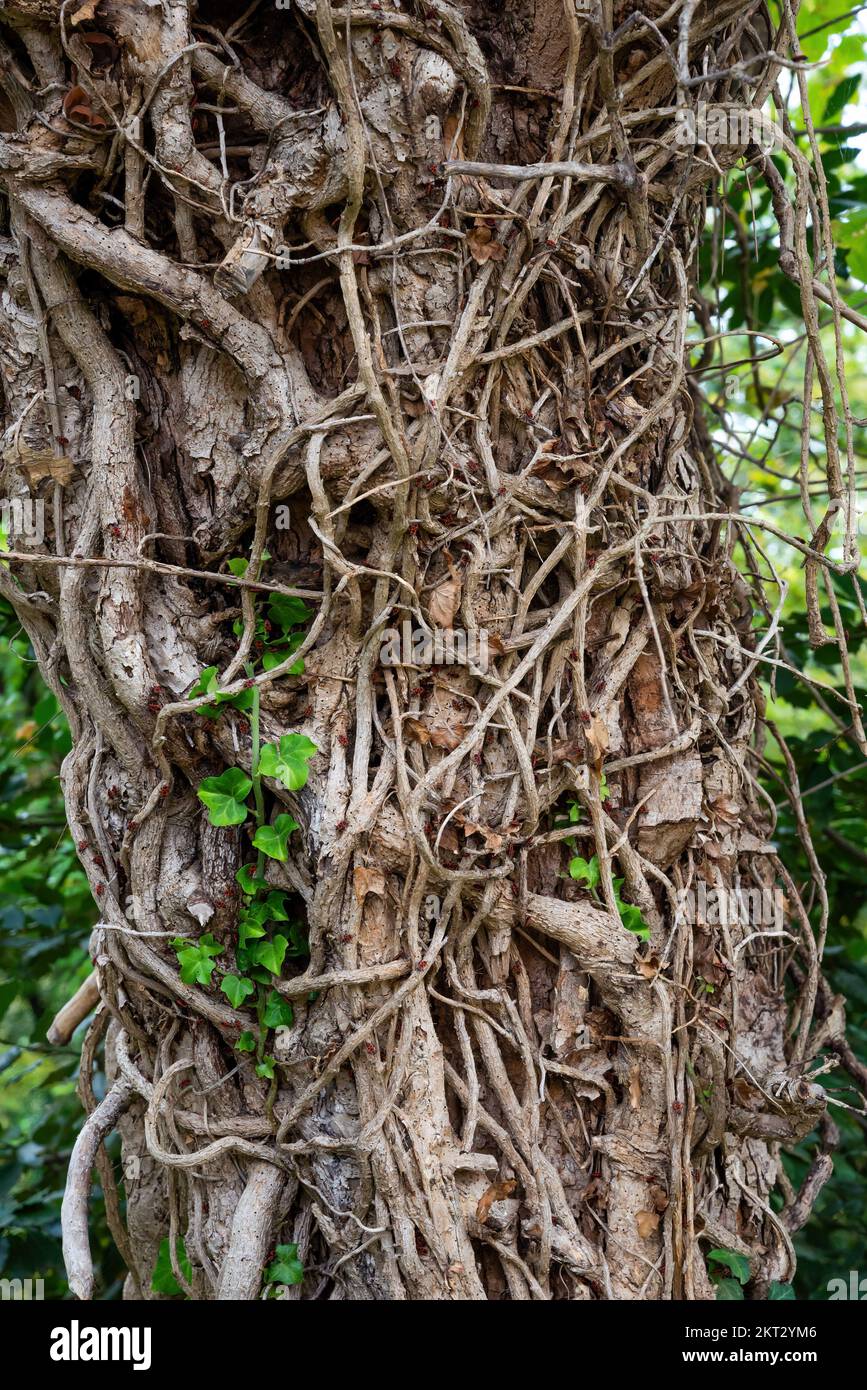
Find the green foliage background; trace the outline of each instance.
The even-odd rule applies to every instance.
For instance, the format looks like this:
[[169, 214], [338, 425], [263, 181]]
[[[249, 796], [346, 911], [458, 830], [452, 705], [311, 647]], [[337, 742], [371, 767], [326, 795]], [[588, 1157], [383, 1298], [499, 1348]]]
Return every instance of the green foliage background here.
[[[49, 1048], [44, 1037], [55, 1013], [91, 971], [86, 946], [97, 913], [65, 822], [58, 778], [61, 761], [69, 746], [69, 734], [55, 697], [46, 690], [10, 607], [0, 602], [0, 1046], [0, 1277], [43, 1277], [46, 1299], [69, 1297], [60, 1252], [60, 1206], [67, 1162], [83, 1113], [75, 1089], [82, 1027], [73, 1046]], [[94, 1188], [94, 1245], [105, 1298], [120, 1296], [120, 1263], [105, 1227], [101, 1193]], [[97, 1077], [100, 1095], [105, 1079]]]
[[[728, 177], [723, 260], [714, 269], [709, 239], [703, 248], [704, 293], [716, 309], [715, 331], [766, 330], [786, 345], [784, 353], [759, 367], [720, 368], [739, 377], [733, 401], [712, 398], [716, 377], [702, 379], [723, 427], [715, 436], [725, 468], [741, 490], [740, 509], [807, 542], [810, 538], [797, 493], [803, 387], [803, 324], [799, 290], [778, 270], [779, 238], [766, 189], [743, 168]], [[797, 552], [757, 530], [756, 534], [788, 590], [783, 606], [782, 655], [793, 669], [824, 686], [819, 704], [814, 689], [787, 669], [767, 670], [768, 713], [778, 725], [795, 760], [807, 821], [827, 882], [831, 921], [823, 970], [832, 990], [847, 999], [848, 1039], [862, 1062], [867, 1060], [867, 765], [851, 739], [845, 716], [840, 727], [827, 713], [846, 714], [833, 692], [845, 692], [836, 646], [810, 651], [804, 600], [804, 575]], [[867, 296], [867, 6], [848, 7], [825, 0], [803, 0], [797, 19], [802, 51], [811, 62], [822, 63], [809, 77], [809, 106], [818, 135], [834, 226], [835, 266], [841, 298], [863, 314]], [[826, 1299], [828, 1280], [867, 1267], [867, 1164], [864, 1102], [847, 1076], [838, 1072], [822, 1079], [828, 1091], [855, 1110], [831, 1107], [841, 1133], [832, 1177], [797, 1240], [798, 1268], [795, 1286], [799, 1298]], [[867, 344], [861, 331], [844, 323], [843, 340], [854, 431], [862, 559], [867, 555], [867, 473]], [[860, 703], [867, 680], [867, 638], [852, 580], [833, 579], [842, 614]], [[782, 858], [800, 888], [810, 883], [810, 871], [780, 784], [772, 776], [765, 782], [781, 813], [775, 838]], [[816, 517], [822, 517], [825, 505], [823, 418], [818, 390], [812, 402], [811, 480]], [[725, 360], [733, 363], [768, 349], [767, 340], [746, 337], [726, 339]], [[796, 1186], [804, 1178], [816, 1147], [814, 1135], [801, 1144], [786, 1165]], [[810, 154], [792, 75], [780, 85], [792, 93], [787, 105], [802, 153]], [[826, 326], [823, 337], [828, 361], [834, 363], [834, 331]], [[779, 596], [771, 570], [764, 570], [772, 610]], [[774, 155], [775, 165], [792, 186], [787, 160]], [[767, 616], [755, 613], [756, 636], [767, 631]], [[835, 559], [842, 559], [842, 535], [829, 548]], [[782, 764], [768, 745], [774, 771], [783, 774]], [[840, 429], [840, 453], [845, 460], [845, 435]], [[830, 609], [822, 611], [831, 633]]]
[[[0, 601], [0, 1233], [0, 1277], [44, 1277], [47, 1298], [68, 1298], [60, 1251], [59, 1210], [66, 1163], [81, 1118], [74, 1082], [83, 1026], [70, 1048], [49, 1049], [44, 1037], [51, 1018], [89, 972], [87, 942], [96, 914], [64, 820], [57, 773], [69, 739], [54, 697], [46, 692], [11, 610]], [[779, 244], [767, 194], [742, 166], [726, 179], [725, 235], [716, 261], [710, 233], [703, 244], [703, 289], [723, 338], [724, 359], [700, 377], [719, 427], [715, 434], [723, 461], [741, 490], [740, 509], [809, 541], [797, 496], [803, 345], [799, 293], [778, 269]], [[867, 764], [809, 687], [789, 671], [768, 669], [765, 684], [770, 710], [795, 756], [809, 825], [827, 876], [832, 915], [825, 967], [833, 990], [847, 996], [850, 1043], [867, 1061]], [[809, 77], [814, 124], [831, 128], [820, 137], [838, 248], [836, 268], [844, 298], [863, 312], [867, 294], [867, 221], [865, 27], [860, 9], [807, 0], [798, 15], [803, 52], [826, 65]], [[833, 1174], [798, 1244], [798, 1297], [826, 1299], [828, 1281], [855, 1268], [867, 1273], [867, 1154], [862, 1102], [845, 1076], [832, 1074], [826, 1083], [852, 1110], [833, 1111], [842, 1132]], [[783, 646], [790, 666], [826, 685], [825, 708], [840, 710], [832, 691], [842, 689], [842, 674], [832, 646], [811, 653], [807, 638], [802, 569], [796, 552], [765, 536], [766, 553], [788, 586], [783, 612]], [[102, 1298], [120, 1296], [120, 1263], [105, 1228], [101, 1194], [94, 1188], [93, 1245]], [[771, 775], [767, 787], [781, 808], [776, 839], [798, 885], [809, 883], [808, 866], [780, 786]], [[867, 345], [856, 329], [844, 328], [853, 415], [867, 422]], [[836, 582], [860, 689], [867, 674], [866, 634], [849, 580]], [[759, 366], [735, 366], [768, 345], [745, 332], [765, 329], [787, 345], [784, 352]], [[808, 1169], [816, 1138], [808, 1138], [789, 1159], [791, 1179], [798, 1184]], [[824, 478], [821, 416], [814, 403], [813, 462], [817, 487]], [[867, 428], [858, 426], [855, 437], [858, 465], [867, 455]], [[754, 627], [760, 636], [768, 618], [757, 608]], [[738, 379], [732, 396], [722, 386], [733, 373]], [[826, 329], [828, 357], [833, 362], [833, 335]], [[776, 579], [768, 568], [772, 609]], [[793, 125], [803, 128], [793, 100]]]

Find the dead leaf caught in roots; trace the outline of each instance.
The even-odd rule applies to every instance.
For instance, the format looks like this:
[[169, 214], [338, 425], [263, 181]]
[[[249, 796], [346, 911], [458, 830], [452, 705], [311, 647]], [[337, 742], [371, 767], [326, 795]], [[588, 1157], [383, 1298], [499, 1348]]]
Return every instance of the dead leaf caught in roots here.
[[450, 575], [441, 581], [432, 591], [428, 606], [430, 621], [437, 627], [448, 630], [453, 629], [454, 619], [460, 606], [462, 595], [462, 582], [447, 554], [446, 557]]
[[514, 1178], [490, 1185], [479, 1201], [476, 1211], [476, 1218], [480, 1225], [486, 1222], [492, 1206], [495, 1202], [508, 1198], [516, 1191], [517, 1183]]
[[492, 230], [486, 224], [477, 224], [466, 233], [467, 246], [473, 259], [479, 264], [483, 264], [490, 260], [500, 261], [506, 256], [505, 248], [494, 239]]
[[593, 767], [597, 774], [601, 776], [603, 755], [609, 750], [609, 731], [603, 720], [594, 713], [585, 731], [585, 736]]
[[106, 120], [92, 109], [89, 95], [85, 89], [79, 86], [74, 86], [64, 96], [62, 106], [64, 116], [73, 124], [85, 125], [95, 129], [100, 128], [105, 128], [107, 124]]
[[27, 476], [31, 484], [35, 485], [46, 478], [50, 478], [65, 487], [71, 480], [75, 466], [72, 460], [64, 455], [58, 455], [49, 449], [34, 449], [19, 440], [16, 445], [7, 449], [3, 456], [5, 461], [19, 467]]
[[70, 17], [70, 24], [74, 27], [82, 23], [88, 22], [94, 19], [97, 9], [99, 8], [100, 0], [84, 0], [84, 2]]
[[659, 1226], [660, 1218], [658, 1213], [645, 1210], [636, 1212], [636, 1224], [639, 1235], [641, 1239], [649, 1239], [655, 1232]]

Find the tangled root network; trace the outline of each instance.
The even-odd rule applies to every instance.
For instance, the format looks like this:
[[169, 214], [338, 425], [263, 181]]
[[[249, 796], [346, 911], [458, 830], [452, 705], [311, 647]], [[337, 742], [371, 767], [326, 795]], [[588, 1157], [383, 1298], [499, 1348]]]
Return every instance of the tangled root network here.
[[[73, 731], [62, 780], [69, 819], [98, 909], [80, 1090], [88, 1115], [73, 1154], [64, 1203], [64, 1245], [72, 1291], [92, 1296], [87, 1199], [96, 1165], [131, 1297], [145, 1297], [164, 1241], [182, 1291], [197, 1299], [256, 1299], [277, 1243], [294, 1245], [305, 1272], [290, 1299], [710, 1299], [706, 1253], [720, 1247], [750, 1259], [752, 1297], [794, 1276], [793, 1239], [830, 1172], [835, 1131], [813, 1061], [821, 1049], [850, 1059], [841, 1010], [820, 973], [828, 905], [804, 815], [795, 810], [814, 883], [797, 884], [775, 849], [768, 747], [791, 775], [778, 794], [801, 806], [792, 758], [765, 713], [759, 678], [780, 665], [781, 553], [804, 561], [812, 638], [838, 643], [848, 686], [841, 717], [867, 754], [833, 579], [850, 583], [858, 547], [847, 533], [843, 563], [827, 555], [831, 524], [853, 489], [852, 428], [839, 349], [843, 319], [860, 319], [837, 295], [823, 167], [790, 132], [780, 80], [807, 106], [791, 0], [777, 31], [762, 0], [374, 4], [9, 0], [0, 16], [0, 147], [4, 485], [7, 494], [44, 500], [44, 540], [12, 545], [0, 578]], [[820, 392], [825, 440], [823, 502], [804, 474], [801, 537], [739, 512], [700, 390], [726, 336], [697, 288], [699, 248], [723, 237], [722, 174], [744, 160], [779, 222], [780, 268], [799, 287], [806, 338], [804, 400]], [[741, 136], [723, 146], [683, 135], [702, 102], [738, 119]], [[780, 1152], [816, 1129], [819, 1153], [799, 1193], [788, 1184]], [[706, 906], [726, 891], [777, 905], [760, 927]], [[102, 1141], [120, 1128], [125, 1204]], [[215, 817], [203, 782], [239, 772]], [[774, 158], [755, 132], [776, 106]], [[258, 907], [257, 966], [242, 993]], [[97, 1065], [109, 1075], [104, 1100], [93, 1093]]]

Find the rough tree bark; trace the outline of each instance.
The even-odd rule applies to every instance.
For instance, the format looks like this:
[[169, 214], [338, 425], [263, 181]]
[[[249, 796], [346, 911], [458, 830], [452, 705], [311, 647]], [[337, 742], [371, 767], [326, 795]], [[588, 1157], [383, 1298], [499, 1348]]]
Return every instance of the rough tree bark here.
[[[1, 578], [75, 738], [62, 775], [68, 818], [101, 915], [90, 946], [102, 1000], [85, 1044], [82, 1093], [89, 1111], [66, 1197], [70, 1281], [89, 1297], [85, 1165], [114, 1181], [100, 1141], [115, 1123], [122, 1132], [126, 1207], [108, 1206], [130, 1272], [126, 1295], [147, 1297], [160, 1240], [184, 1236], [196, 1299], [257, 1298], [270, 1248], [293, 1241], [310, 1273], [292, 1297], [374, 1299], [712, 1298], [704, 1256], [715, 1245], [750, 1255], [754, 1296], [794, 1273], [792, 1241], [831, 1165], [823, 1150], [800, 1195], [784, 1179], [780, 1149], [819, 1125], [824, 1151], [834, 1136], [809, 1060], [843, 1028], [818, 972], [821, 946], [772, 843], [773, 813], [756, 784], [766, 735], [751, 632], [754, 600], [731, 555], [752, 543], [713, 451], [686, 345], [689, 323], [707, 324], [694, 269], [718, 172], [746, 154], [771, 183], [787, 236], [783, 268], [799, 280], [824, 390], [814, 291], [802, 254], [809, 178], [800, 156], [797, 206], [758, 149], [683, 146], [677, 111], [705, 99], [739, 112], [764, 105], [794, 44], [793, 11], [775, 36], [762, 0], [418, 2], [233, 6], [216, 0], [9, 0], [0, 11], [4, 494], [47, 502], [44, 544], [15, 544]], [[212, 935], [229, 970], [237, 948], [238, 870], [252, 859], [247, 827], [213, 828], [196, 793], [204, 777], [253, 766], [253, 736], [304, 735], [318, 748], [303, 789], [265, 778], [265, 820], [290, 811], [300, 826], [266, 874], [306, 926], [310, 956], [287, 961], [276, 988], [294, 1007], [294, 1024], [268, 1035], [274, 1081], [233, 1045], [255, 1017], [215, 987], [182, 982], [172, 938]], [[677, 919], [677, 893], [699, 884], [786, 889], [784, 935], [759, 943], [745, 926]], [[383, 634], [403, 623], [488, 634], [489, 664], [382, 664]], [[260, 621], [273, 594], [305, 598], [312, 615], [300, 649], [263, 671]], [[232, 704], [210, 719], [188, 692], [209, 665], [229, 696], [256, 686], [259, 730]], [[567, 875], [570, 836], [601, 871], [595, 895]], [[90, 1076], [102, 1046], [112, 1091], [96, 1108]], [[622, 902], [640, 909], [650, 940], [624, 926]], [[571, 799], [582, 809], [576, 824], [554, 824]], [[809, 552], [814, 590], [825, 539]]]

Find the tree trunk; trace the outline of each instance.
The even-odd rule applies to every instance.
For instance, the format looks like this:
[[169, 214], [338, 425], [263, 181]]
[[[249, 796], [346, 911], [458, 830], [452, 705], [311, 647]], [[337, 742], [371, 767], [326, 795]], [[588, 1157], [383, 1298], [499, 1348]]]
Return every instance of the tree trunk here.
[[[42, 544], [15, 538], [2, 580], [74, 732], [62, 779], [69, 822], [100, 913], [90, 946], [102, 1001], [86, 1043], [83, 1094], [91, 1111], [68, 1204], [71, 1286], [90, 1296], [81, 1172], [114, 1122], [123, 1136], [125, 1217], [110, 1203], [132, 1297], [148, 1297], [160, 1243], [184, 1241], [195, 1299], [258, 1298], [274, 1246], [291, 1242], [309, 1272], [287, 1297], [377, 1299], [701, 1299], [713, 1297], [705, 1256], [715, 1247], [749, 1256], [753, 1297], [795, 1273], [791, 1239], [831, 1166], [823, 1153], [799, 1196], [785, 1182], [779, 1151], [823, 1122], [825, 1096], [806, 1071], [816, 1051], [817, 945], [794, 886], [775, 856], [768, 805], [756, 783], [765, 732], [750, 633], [753, 597], [734, 563], [736, 502], [716, 463], [687, 346], [709, 193], [745, 149], [681, 143], [683, 109], [700, 98], [742, 111], [763, 106], [778, 73], [765, 3], [444, 3], [259, 6], [143, 0], [11, 0], [0, 15], [4, 69], [0, 177], [10, 220], [1, 243], [5, 495], [45, 502]], [[247, 773], [243, 824], [213, 825], [198, 791], [230, 767]], [[756, 926], [710, 908], [738, 886], [786, 894], [782, 920]], [[238, 920], [265, 903], [263, 942], [290, 944], [279, 971], [250, 967]], [[318, 750], [298, 775], [259, 770], [260, 748], [302, 734]], [[252, 848], [250, 835], [289, 813], [298, 823], [281, 858]], [[111, 1096], [96, 1111], [89, 1075], [103, 1039]], [[218, 982], [247, 968], [257, 995], [235, 1002]], [[182, 953], [221, 948], [192, 980]]]

